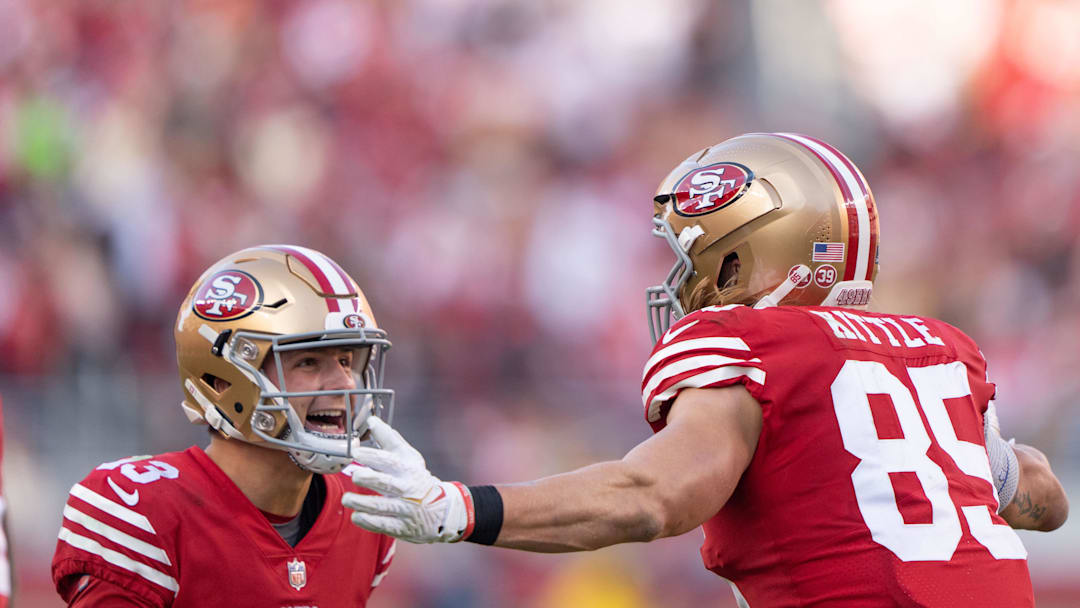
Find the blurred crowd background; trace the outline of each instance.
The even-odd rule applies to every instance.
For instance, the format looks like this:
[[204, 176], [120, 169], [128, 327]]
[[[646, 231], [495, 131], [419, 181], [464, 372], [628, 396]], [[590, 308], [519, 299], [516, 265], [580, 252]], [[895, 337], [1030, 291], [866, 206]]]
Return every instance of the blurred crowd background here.
[[[387, 382], [398, 391], [396, 425], [423, 451], [436, 475], [474, 482], [520, 481], [621, 454], [648, 435], [638, 394], [642, 364], [649, 350], [644, 288], [661, 280], [673, 260], [666, 244], [650, 235], [653, 190], [669, 169], [697, 149], [746, 131], [797, 131], [830, 141], [857, 162], [874, 189], [882, 218], [881, 269], [872, 309], [938, 316], [963, 328], [980, 343], [999, 388], [998, 408], [1006, 433], [1044, 449], [1080, 504], [1080, 187], [1080, 3], [1065, 0], [841, 1], [577, 0], [194, 0], [167, 2], [108, 0], [0, 0], [0, 385], [7, 428], [4, 462], [20, 607], [54, 607], [49, 567], [66, 491], [100, 461], [206, 443], [205, 431], [187, 424], [181, 412], [172, 332], [177, 306], [201, 270], [228, 252], [259, 243], [288, 242], [316, 248], [336, 259], [359, 281], [392, 340]], [[681, 538], [582, 555], [546, 556], [470, 547], [399, 547], [395, 565], [370, 604], [375, 608], [732, 606], [727, 586], [700, 566], [697, 532]], [[1055, 534], [1024, 534], [1040, 607], [1080, 604], [1080, 515], [1074, 519]]]

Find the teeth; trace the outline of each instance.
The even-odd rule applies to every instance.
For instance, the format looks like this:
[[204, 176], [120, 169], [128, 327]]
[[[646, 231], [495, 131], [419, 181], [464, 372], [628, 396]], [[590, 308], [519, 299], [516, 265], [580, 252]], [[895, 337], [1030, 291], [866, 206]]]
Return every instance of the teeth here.
[[325, 411], [308, 413], [305, 426], [311, 429], [318, 430], [329, 430], [333, 431], [342, 430], [345, 417], [344, 412], [337, 410], [327, 410]]

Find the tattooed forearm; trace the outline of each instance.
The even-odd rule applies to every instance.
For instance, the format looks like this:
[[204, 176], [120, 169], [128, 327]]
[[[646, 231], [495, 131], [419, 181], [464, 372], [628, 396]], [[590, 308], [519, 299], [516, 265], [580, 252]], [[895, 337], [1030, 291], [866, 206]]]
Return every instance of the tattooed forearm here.
[[1030, 492], [1019, 492], [1013, 502], [1018, 509], [1019, 514], [1026, 516], [1033, 521], [1038, 522], [1045, 514], [1047, 510], [1047, 506], [1033, 503], [1030, 496]]
[[1050, 469], [1049, 462], [1043, 454], [1033, 447], [1018, 443], [1014, 447], [1020, 467], [1019, 486], [1011, 503], [1001, 510], [1001, 515], [1013, 528], [1030, 530], [1049, 531], [1059, 528], [1068, 517], [1068, 499], [1059, 481]]

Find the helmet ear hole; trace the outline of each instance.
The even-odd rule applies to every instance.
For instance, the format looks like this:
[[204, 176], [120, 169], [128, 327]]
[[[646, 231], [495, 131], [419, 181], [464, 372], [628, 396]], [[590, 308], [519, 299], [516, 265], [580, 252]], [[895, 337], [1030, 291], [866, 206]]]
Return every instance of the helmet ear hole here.
[[201, 378], [205, 386], [215, 393], [215, 396], [219, 397], [223, 393], [231, 387], [231, 383], [223, 379], [208, 373], [205, 373]]
[[741, 263], [737, 253], [733, 252], [724, 257], [718, 276], [716, 287], [721, 290], [733, 287], [737, 284], [741, 267]]

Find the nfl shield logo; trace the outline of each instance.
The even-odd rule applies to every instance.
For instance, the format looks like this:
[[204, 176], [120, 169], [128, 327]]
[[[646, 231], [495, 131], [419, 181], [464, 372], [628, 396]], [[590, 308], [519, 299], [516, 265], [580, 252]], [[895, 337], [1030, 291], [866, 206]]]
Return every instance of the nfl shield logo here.
[[304, 562], [294, 558], [292, 561], [287, 563], [289, 584], [297, 590], [299, 590], [306, 585], [306, 567]]

